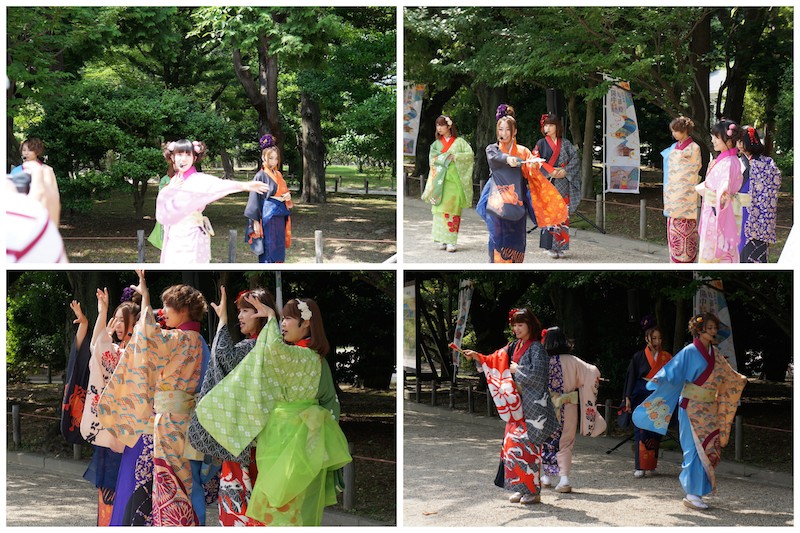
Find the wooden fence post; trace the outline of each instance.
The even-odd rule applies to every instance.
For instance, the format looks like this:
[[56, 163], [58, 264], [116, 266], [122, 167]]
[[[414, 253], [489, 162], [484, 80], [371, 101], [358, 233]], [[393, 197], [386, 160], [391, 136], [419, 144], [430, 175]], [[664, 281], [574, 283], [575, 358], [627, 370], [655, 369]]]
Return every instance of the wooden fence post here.
[[605, 227], [603, 226], [602, 207], [602, 203], [603, 203], [601, 194], [596, 194], [596, 205], [595, 220], [595, 224], [600, 227]]
[[[355, 472], [354, 463], [352, 461], [343, 467], [343, 474], [345, 486], [343, 496], [343, 508], [346, 510], [350, 510], [354, 508], [355, 504]], [[348, 442], [348, 450], [352, 456], [352, 444]]]
[[20, 410], [20, 404], [12, 404], [12, 425], [13, 441], [16, 448], [19, 448], [21, 445], [21, 433]]
[[81, 445], [79, 444], [73, 444], [73, 459], [76, 460], [80, 460], [81, 458]]
[[646, 199], [640, 199], [640, 239], [643, 240], [646, 238], [646, 221], [647, 217], [646, 210]]
[[236, 263], [236, 244], [238, 237], [238, 233], [236, 229], [231, 229], [233, 230], [229, 230], [228, 257], [228, 263]]
[[323, 239], [321, 230], [315, 230], [315, 263], [323, 263]]
[[735, 417], [735, 461], [742, 461], [743, 455], [743, 419], [742, 415], [737, 414]]
[[431, 402], [432, 407], [437, 405], [437, 384], [435, 379], [433, 380], [432, 381]]
[[365, 176], [364, 181], [365, 194], [368, 194], [369, 192], [369, 188], [368, 177], [367, 179]]
[[468, 413], [472, 414], [474, 410], [473, 399], [473, 385], [470, 384], [468, 387], [467, 392], [468, 409]]
[[338, 191], [339, 184], [340, 180], [340, 177], [338, 180], [335, 176], [334, 179], [334, 192], [337, 193]]
[[137, 232], [137, 259], [138, 263], [145, 263], [144, 241], [145, 243], [144, 236], [144, 230], [140, 229]]

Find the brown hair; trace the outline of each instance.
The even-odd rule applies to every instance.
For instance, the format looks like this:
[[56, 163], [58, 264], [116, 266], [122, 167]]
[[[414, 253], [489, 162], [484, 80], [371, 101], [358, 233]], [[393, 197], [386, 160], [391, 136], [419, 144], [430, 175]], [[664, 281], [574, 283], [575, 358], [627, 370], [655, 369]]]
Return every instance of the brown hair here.
[[172, 156], [177, 153], [191, 153], [194, 157], [194, 162], [199, 163], [205, 157], [207, 149], [205, 144], [201, 141], [190, 141], [186, 139], [179, 139], [181, 140], [167, 142], [162, 145], [162, 153], [168, 164], [168, 170], [167, 172], [170, 177], [174, 176], [176, 172]]
[[654, 326], [647, 329], [644, 334], [644, 338], [647, 344], [650, 344], [653, 334], [656, 332], [660, 333], [662, 337], [662, 341], [664, 336], [663, 332], [659, 326]]
[[27, 145], [28, 149], [36, 154], [38, 158], [41, 158], [44, 153], [45, 148], [42, 140], [36, 137], [30, 137], [24, 141], [20, 147], [21, 148]]
[[[139, 317], [140, 311], [140, 306], [132, 301], [127, 301], [122, 303], [114, 310], [114, 317], [116, 313], [121, 310], [123, 315], [123, 320], [126, 332], [134, 326]], [[129, 339], [118, 339], [121, 341]]]
[[709, 322], [714, 322], [719, 330], [720, 320], [715, 314], [706, 312], [693, 316], [689, 321], [688, 326], [688, 330], [692, 335], [694, 337], [699, 337], [705, 330], [706, 324]]
[[541, 339], [542, 326], [541, 322], [531, 310], [527, 308], [522, 308], [515, 310], [509, 321], [511, 324], [516, 323], [526, 323], [528, 326], [531, 340], [537, 341]]
[[676, 131], [686, 133], [690, 133], [694, 127], [694, 122], [690, 118], [683, 116], [678, 116], [670, 122], [669, 127], [671, 131]]
[[270, 146], [270, 147], [263, 149], [261, 153], [262, 163], [262, 168], [265, 169], [267, 168], [269, 154], [273, 152], [277, 154], [278, 158], [278, 162], [277, 169], [279, 170], [281, 166], [281, 154], [278, 146]]
[[729, 142], [732, 144], [731, 148], [736, 147], [736, 142], [742, 138], [742, 129], [734, 122], [724, 118], [712, 127], [711, 132], [712, 135], [722, 140], [727, 146]]
[[[443, 115], [441, 115], [436, 119], [435, 124], [436, 126], [445, 125], [449, 127], [452, 138], [457, 136], [457, 129], [455, 124], [451, 117]], [[435, 134], [437, 140], [441, 138], [437, 130]], [[450, 120], [450, 124], [447, 123], [448, 118]]]
[[563, 137], [564, 131], [564, 127], [562, 122], [554, 113], [549, 113], [544, 119], [542, 123], [542, 133], [544, 129], [543, 126], [547, 124], [551, 124], [556, 126], [556, 137], [559, 138]]
[[161, 298], [163, 304], [173, 308], [179, 312], [185, 310], [189, 310], [189, 316], [192, 321], [201, 321], [207, 310], [206, 300], [200, 291], [188, 285], [174, 285], [162, 291]]
[[324, 329], [321, 313], [317, 304], [313, 299], [305, 298], [290, 299], [285, 305], [283, 309], [283, 316], [286, 318], [297, 318], [301, 326], [304, 322], [298, 302], [305, 302], [308, 306], [312, 314], [310, 321], [310, 340], [309, 347], [318, 353], [321, 357], [325, 357], [329, 353], [330, 347]]
[[[245, 299], [245, 296], [252, 295], [275, 312], [277, 320], [280, 320], [280, 315], [274, 297], [268, 290], [261, 288], [256, 288], [248, 291], [244, 291], [237, 296], [235, 303], [237, 309], [249, 309], [256, 310], [254, 306]], [[261, 331], [267, 322], [267, 317], [258, 317], [258, 331]]]

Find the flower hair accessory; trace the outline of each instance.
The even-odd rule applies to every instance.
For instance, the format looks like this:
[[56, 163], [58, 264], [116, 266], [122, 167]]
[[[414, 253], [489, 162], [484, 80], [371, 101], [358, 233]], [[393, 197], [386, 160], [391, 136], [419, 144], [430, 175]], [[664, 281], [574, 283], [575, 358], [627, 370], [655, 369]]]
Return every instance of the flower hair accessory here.
[[309, 307], [307, 303], [299, 299], [295, 299], [295, 300], [300, 311], [302, 320], [307, 321], [312, 318], [312, 312]]
[[130, 301], [132, 301], [135, 290], [130, 287], [125, 287], [122, 292], [122, 297], [121, 295], [120, 302], [122, 303]]
[[735, 123], [731, 123], [728, 128], [727, 130], [729, 138], [730, 137], [731, 137], [736, 128], [736, 124]]
[[755, 131], [753, 127], [748, 127], [747, 129], [750, 140], [752, 145], [756, 144], [755, 133]]
[[276, 146], [275, 140], [273, 136], [269, 134], [266, 134], [260, 138], [259, 143], [261, 149], [263, 150], [271, 147]]
[[444, 119], [448, 126], [452, 127], [452, 119], [448, 116], [444, 116]]
[[177, 144], [173, 141], [167, 145], [167, 148], [170, 152], [174, 152], [176, 145]]
[[195, 152], [199, 154], [201, 151], [201, 143], [198, 141], [192, 141], [193, 148]]
[[541, 343], [544, 344], [546, 336], [548, 330], [549, 329], [546, 328], [542, 329], [540, 337]]
[[546, 119], [548, 118], [549, 114], [545, 113], [547, 114], [542, 114], [540, 120], [540, 130], [543, 130], [544, 124]]
[[516, 313], [520, 312], [520, 309], [516, 308], [509, 310], [509, 314], [508, 319], [510, 324], [511, 324]]
[[500, 104], [497, 109], [496, 112], [496, 120], [499, 120], [504, 117], [507, 116], [508, 105], [506, 104]]

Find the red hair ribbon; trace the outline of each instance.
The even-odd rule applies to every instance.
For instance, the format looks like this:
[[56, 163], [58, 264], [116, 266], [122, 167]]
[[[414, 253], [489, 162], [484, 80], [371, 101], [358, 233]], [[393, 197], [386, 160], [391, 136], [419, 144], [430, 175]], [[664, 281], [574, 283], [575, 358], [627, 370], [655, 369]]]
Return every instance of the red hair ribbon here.
[[510, 310], [508, 318], [510, 325], [512, 322], [515, 314], [520, 311], [519, 309], [515, 308], [514, 308]]
[[252, 291], [249, 290], [243, 290], [238, 293], [234, 301], [235, 304], [238, 304], [241, 299], [248, 293]]
[[755, 145], [756, 144], [755, 135], [755, 131], [753, 127], [749, 127], [748, 130], [749, 137], [751, 142], [751, 144]]
[[542, 344], [544, 344], [545, 338], [548, 330], [546, 329], [548, 328], [544, 328], [541, 332], [541, 340]]
[[543, 127], [546, 119], [548, 118], [549, 114], [545, 113], [547, 114], [542, 114], [540, 120], [540, 130], [544, 131], [543, 130]]

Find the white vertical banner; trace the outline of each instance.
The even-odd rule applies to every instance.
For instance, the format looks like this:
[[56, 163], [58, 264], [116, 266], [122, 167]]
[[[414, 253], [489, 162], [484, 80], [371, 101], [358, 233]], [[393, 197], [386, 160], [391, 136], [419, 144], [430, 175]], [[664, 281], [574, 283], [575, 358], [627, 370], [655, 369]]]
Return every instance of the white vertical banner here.
[[403, 97], [403, 156], [414, 156], [416, 152], [419, 127], [421, 117], [422, 105], [426, 86], [423, 84], [408, 83], [404, 85]]
[[604, 163], [605, 173], [605, 192], [639, 193], [640, 175], [640, 140], [639, 131], [633, 99], [628, 82], [617, 81], [609, 90], [605, 97], [606, 122], [604, 135], [605, 139]]
[[715, 346], [724, 356], [733, 369], [738, 371], [735, 353], [730, 313], [723, 291], [723, 285], [721, 280], [714, 280], [706, 279], [704, 284], [700, 286], [695, 295], [694, 300], [694, 304], [695, 314], [704, 313], [706, 312], [715, 314], [720, 320], [720, 325], [717, 337], [719, 344]]
[[[474, 283], [470, 280], [462, 280], [459, 286], [459, 304], [453, 342], [456, 347], [460, 349], [462, 344], [463, 338], [466, 328], [467, 320], [474, 290]], [[454, 369], [454, 376], [459, 366], [459, 351], [451, 348], [451, 352]]]
[[416, 282], [412, 282], [405, 285], [403, 289], [403, 366], [409, 368], [416, 368], [417, 356], [417, 348], [416, 341], [417, 335]]

